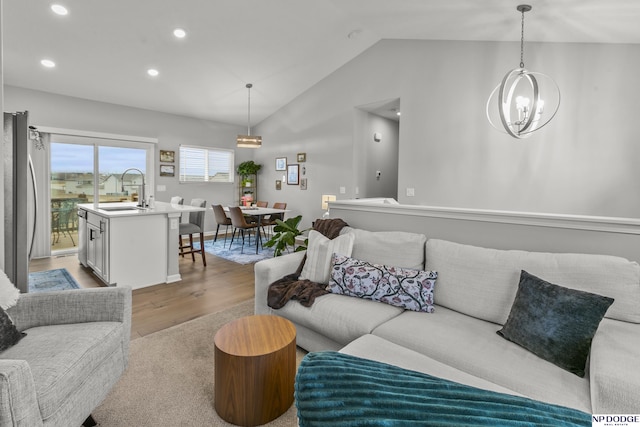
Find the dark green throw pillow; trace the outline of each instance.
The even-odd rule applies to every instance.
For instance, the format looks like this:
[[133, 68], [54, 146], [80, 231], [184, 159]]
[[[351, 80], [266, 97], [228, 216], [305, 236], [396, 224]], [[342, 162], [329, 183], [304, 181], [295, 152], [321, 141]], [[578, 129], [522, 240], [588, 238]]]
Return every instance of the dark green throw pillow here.
[[0, 352], [4, 351], [14, 345], [23, 338], [26, 334], [19, 332], [15, 326], [6, 312], [0, 307]]
[[567, 288], [547, 282], [522, 270], [517, 294], [506, 323], [497, 334], [521, 346], [542, 358], [562, 368], [584, 378], [587, 358], [589, 354], [592, 340], [601, 321], [614, 299], [591, 293]]

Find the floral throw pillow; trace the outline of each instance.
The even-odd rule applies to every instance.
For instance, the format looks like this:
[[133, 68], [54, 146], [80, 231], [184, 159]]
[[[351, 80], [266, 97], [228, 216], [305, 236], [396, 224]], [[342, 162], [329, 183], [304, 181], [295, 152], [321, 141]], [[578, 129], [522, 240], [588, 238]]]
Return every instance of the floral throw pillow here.
[[434, 298], [433, 294], [435, 282], [437, 278], [437, 271], [426, 271], [374, 264], [338, 254], [333, 254], [330, 281], [327, 289], [333, 293], [373, 300], [415, 311], [434, 313]]

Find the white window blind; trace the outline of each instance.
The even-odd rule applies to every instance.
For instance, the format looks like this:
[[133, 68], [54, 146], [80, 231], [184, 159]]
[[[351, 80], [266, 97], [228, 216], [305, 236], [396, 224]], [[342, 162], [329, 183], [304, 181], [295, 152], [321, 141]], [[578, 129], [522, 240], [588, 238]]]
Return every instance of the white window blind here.
[[234, 182], [234, 151], [230, 150], [191, 146], [185, 146], [181, 145], [179, 155], [180, 159], [179, 166], [179, 178], [180, 182], [219, 182], [230, 183]]

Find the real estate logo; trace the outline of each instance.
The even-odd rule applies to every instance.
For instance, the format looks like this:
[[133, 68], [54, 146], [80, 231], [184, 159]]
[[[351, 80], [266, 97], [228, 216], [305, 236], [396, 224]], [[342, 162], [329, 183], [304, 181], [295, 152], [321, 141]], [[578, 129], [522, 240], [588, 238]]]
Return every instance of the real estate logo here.
[[633, 415], [627, 414], [593, 414], [592, 417], [592, 427], [640, 427], [640, 414]]

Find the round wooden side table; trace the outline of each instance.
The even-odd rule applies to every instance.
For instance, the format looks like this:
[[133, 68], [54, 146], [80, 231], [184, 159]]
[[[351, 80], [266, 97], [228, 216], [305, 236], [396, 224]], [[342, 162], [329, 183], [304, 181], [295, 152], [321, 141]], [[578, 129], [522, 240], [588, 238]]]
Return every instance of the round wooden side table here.
[[219, 416], [226, 421], [237, 425], [252, 426], [264, 424], [278, 417], [288, 410], [294, 400], [294, 385], [296, 370], [296, 331], [294, 326], [289, 320], [273, 315], [255, 315], [241, 318], [224, 325], [215, 335], [215, 359], [214, 406]]

